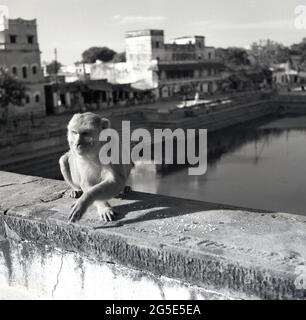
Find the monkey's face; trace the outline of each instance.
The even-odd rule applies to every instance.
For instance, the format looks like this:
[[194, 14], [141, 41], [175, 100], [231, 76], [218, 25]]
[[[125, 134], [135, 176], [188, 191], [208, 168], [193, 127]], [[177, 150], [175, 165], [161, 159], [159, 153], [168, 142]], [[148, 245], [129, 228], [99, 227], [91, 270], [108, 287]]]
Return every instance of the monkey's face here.
[[68, 129], [68, 140], [70, 149], [79, 155], [83, 155], [92, 154], [99, 151], [99, 136], [100, 132], [99, 128], [98, 128], [91, 124], [81, 124], [77, 122], [71, 124]]
[[94, 153], [98, 148], [99, 142], [99, 131], [95, 130], [90, 130], [87, 128], [76, 128], [72, 127], [68, 132], [68, 138], [69, 144], [71, 149], [77, 153], [77, 154], [82, 155], [90, 153]]
[[69, 145], [71, 150], [77, 154], [83, 156], [89, 155], [90, 156], [99, 154], [101, 143], [99, 140], [100, 131], [104, 129], [109, 125], [109, 120], [102, 118], [98, 115], [89, 112], [87, 113], [74, 115], [69, 123], [68, 128], [68, 139]]

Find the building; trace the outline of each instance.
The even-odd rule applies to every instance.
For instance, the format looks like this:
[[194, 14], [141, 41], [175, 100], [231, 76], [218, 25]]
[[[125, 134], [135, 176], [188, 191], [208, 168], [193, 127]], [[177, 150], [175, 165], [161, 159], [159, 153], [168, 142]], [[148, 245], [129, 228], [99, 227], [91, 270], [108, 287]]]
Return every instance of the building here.
[[48, 74], [47, 69], [47, 65], [45, 62], [42, 67], [46, 84], [47, 83], [57, 82], [64, 83], [70, 83], [81, 80], [89, 80], [90, 76], [91, 64], [77, 62], [71, 65], [61, 65], [57, 73], [52, 74]]
[[273, 83], [277, 85], [279, 87], [285, 87], [293, 85], [299, 83], [299, 72], [295, 69], [294, 68], [291, 61], [287, 61], [289, 62], [278, 64], [276, 64], [271, 67], [271, 71], [273, 72]]
[[49, 83], [45, 85], [46, 107], [47, 114], [58, 114], [63, 113], [102, 110], [100, 109], [116, 106], [126, 107], [140, 103], [148, 103], [152, 102], [150, 92], [149, 90], [138, 90], [132, 87], [128, 84], [110, 84], [106, 79], [101, 79], [97, 80], [83, 80], [72, 82], [67, 82]]
[[172, 39], [169, 43], [165, 43], [164, 34], [164, 30], [140, 30], [136, 31], [127, 32], [125, 37], [126, 57], [126, 63], [97, 63], [92, 66], [91, 73], [91, 79], [96, 79], [105, 78], [112, 83], [131, 83], [132, 86], [139, 89], [152, 89], [156, 98], [165, 98], [177, 95], [196, 92], [209, 93], [215, 92], [218, 88], [223, 78], [221, 72], [223, 65], [215, 56], [215, 48], [206, 46], [204, 36], [195, 36], [183, 37]]
[[272, 72], [268, 68], [264, 68], [259, 66], [247, 65], [236, 65], [232, 64], [230, 65], [226, 65], [225, 69], [223, 72], [224, 80], [222, 84], [222, 92], [232, 92], [252, 90], [257, 90], [271, 87], [272, 77]]
[[0, 32], [0, 65], [9, 69], [10, 73], [24, 83], [26, 88], [26, 97], [24, 103], [24, 107], [19, 107], [11, 106], [9, 110], [9, 117], [13, 117], [17, 115], [28, 113], [32, 113], [36, 115], [45, 115], [45, 100], [43, 84], [44, 79], [41, 67], [40, 53], [37, 32], [37, 27], [36, 20], [26, 20], [19, 18], [17, 19], [8, 19], [8, 28]]

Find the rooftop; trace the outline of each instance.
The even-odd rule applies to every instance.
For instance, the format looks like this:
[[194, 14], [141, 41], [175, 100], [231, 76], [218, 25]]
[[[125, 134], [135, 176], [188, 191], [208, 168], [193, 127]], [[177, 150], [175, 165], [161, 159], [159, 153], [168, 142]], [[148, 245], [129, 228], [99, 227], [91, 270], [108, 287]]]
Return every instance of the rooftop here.
[[32, 25], [36, 25], [36, 21], [38, 20], [34, 19], [28, 20], [20, 18], [16, 18], [18, 19], [9, 19], [9, 24], [17, 24]]
[[127, 31], [125, 35], [126, 38], [132, 37], [149, 36], [154, 36], [154, 35], [158, 36], [162, 36], [164, 35], [164, 31], [163, 30], [153, 29], [147, 29], [143, 30], [139, 30], [131, 31]]
[[173, 40], [177, 39], [181, 39], [196, 38], [206, 38], [203, 36], [195, 35], [191, 35], [189, 36], [185, 36], [177, 37], [173, 38]]

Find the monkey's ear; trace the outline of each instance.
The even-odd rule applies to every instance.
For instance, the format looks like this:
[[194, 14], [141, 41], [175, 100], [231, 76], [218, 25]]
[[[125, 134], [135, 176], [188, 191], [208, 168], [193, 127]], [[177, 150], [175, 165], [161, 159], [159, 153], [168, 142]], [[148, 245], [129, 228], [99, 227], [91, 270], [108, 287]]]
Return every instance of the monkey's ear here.
[[110, 128], [111, 124], [110, 120], [106, 118], [101, 118], [102, 128], [103, 129], [105, 129]]

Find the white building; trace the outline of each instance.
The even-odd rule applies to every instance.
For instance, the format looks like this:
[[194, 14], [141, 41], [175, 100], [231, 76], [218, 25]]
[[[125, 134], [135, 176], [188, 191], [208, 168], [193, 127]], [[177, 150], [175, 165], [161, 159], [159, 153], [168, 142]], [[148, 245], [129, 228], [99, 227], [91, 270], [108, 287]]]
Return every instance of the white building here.
[[41, 65], [39, 45], [38, 41], [36, 20], [26, 20], [20, 18], [16, 19], [8, 19], [8, 28], [0, 32], [0, 65], [8, 68], [11, 74], [24, 83], [26, 90], [26, 98], [24, 102], [24, 107], [11, 106], [9, 110], [9, 117], [15, 116], [16, 114], [21, 115], [27, 113], [32, 113], [38, 115], [45, 115], [45, 101], [43, 84], [44, 80]]
[[56, 75], [55, 74], [51, 75], [47, 73], [47, 67], [48, 63], [44, 62], [43, 64], [43, 68], [44, 76], [46, 80], [47, 83], [54, 82], [56, 82], [55, 79], [57, 76], [59, 82], [63, 82], [70, 83], [80, 80], [89, 79], [90, 77], [91, 68], [91, 64], [85, 63], [81, 63], [81, 62], [69, 65], [61, 65]]
[[91, 79], [107, 79], [112, 83], [131, 83], [133, 87], [140, 89], [153, 89], [157, 98], [162, 97], [169, 97], [179, 93], [196, 92], [213, 92], [217, 90], [219, 82], [223, 79], [221, 73], [223, 65], [215, 56], [215, 49], [205, 45], [205, 38], [202, 36], [192, 36], [173, 39], [168, 43], [164, 43], [164, 30], [141, 30], [135, 31], [127, 32], [125, 37], [126, 57], [126, 63], [97, 63], [92, 66], [91, 71]]
[[299, 73], [297, 70], [293, 69], [291, 64], [290, 62], [286, 62], [286, 63], [277, 64], [272, 67], [271, 69], [273, 73], [272, 78], [273, 76], [273, 82], [277, 85], [281, 87], [282, 86], [287, 86], [291, 84], [297, 83], [299, 78]]

